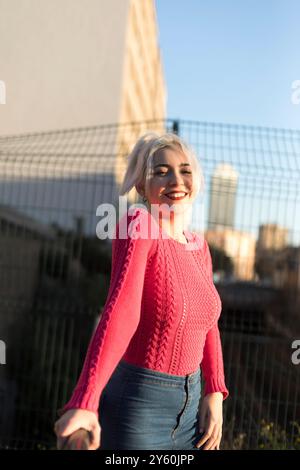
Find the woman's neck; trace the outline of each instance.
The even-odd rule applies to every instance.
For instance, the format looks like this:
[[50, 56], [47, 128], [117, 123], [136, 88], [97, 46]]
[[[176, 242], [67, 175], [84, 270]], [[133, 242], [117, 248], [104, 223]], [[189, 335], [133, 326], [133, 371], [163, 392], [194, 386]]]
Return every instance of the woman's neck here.
[[184, 230], [186, 230], [186, 215], [183, 213], [179, 213], [175, 214], [172, 210], [167, 213], [161, 212], [158, 214], [154, 211], [153, 215], [158, 223], [160, 228], [170, 237], [183, 243], [187, 243], [187, 240], [184, 234]]
[[173, 223], [165, 219], [162, 219], [160, 223], [161, 228], [171, 237], [181, 242], [186, 242], [186, 240], [183, 230], [184, 232], [184, 225], [178, 221], [177, 221]]

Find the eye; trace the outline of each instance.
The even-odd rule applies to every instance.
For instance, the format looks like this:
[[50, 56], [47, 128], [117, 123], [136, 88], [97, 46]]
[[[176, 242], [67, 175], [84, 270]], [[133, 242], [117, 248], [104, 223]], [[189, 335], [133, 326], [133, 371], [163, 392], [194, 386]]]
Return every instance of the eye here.
[[[165, 175], [168, 173], [166, 172], [159, 172], [155, 173], [155, 175], [159, 175], [160, 176]], [[183, 171], [182, 173], [188, 174], [192, 174], [192, 172], [188, 171]]]

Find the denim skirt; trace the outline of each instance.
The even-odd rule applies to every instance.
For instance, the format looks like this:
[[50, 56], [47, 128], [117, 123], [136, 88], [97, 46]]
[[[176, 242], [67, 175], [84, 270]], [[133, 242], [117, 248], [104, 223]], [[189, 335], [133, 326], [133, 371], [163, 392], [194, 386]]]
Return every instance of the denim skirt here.
[[201, 394], [201, 371], [200, 367], [196, 372], [183, 376], [172, 375], [136, 366], [121, 360], [112, 375], [101, 395], [99, 406], [99, 421], [101, 429], [101, 439], [100, 450], [149, 450], [156, 449], [179, 450], [198, 450], [195, 446], [201, 437], [198, 429], [199, 409]]

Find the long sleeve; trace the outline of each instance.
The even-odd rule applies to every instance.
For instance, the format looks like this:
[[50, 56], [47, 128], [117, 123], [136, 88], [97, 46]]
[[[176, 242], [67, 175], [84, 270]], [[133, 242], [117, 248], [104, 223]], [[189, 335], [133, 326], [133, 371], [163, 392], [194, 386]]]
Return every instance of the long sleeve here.
[[[201, 364], [201, 368], [203, 372], [205, 382], [204, 395], [215, 392], [223, 392], [223, 401], [228, 397], [229, 392], [225, 384], [224, 367], [223, 360], [222, 347], [218, 325], [218, 321], [216, 321], [212, 327], [207, 333], [203, 351], [203, 358]], [[204, 266], [206, 267], [209, 280], [213, 283], [213, 273], [212, 260], [208, 244], [204, 239], [203, 262]]]
[[[99, 397], [126, 350], [139, 324], [144, 280], [147, 260], [154, 242], [151, 237], [141, 238], [138, 234], [141, 226], [140, 222], [145, 222], [147, 216], [145, 211], [139, 210], [132, 215], [126, 214], [116, 228], [112, 242], [112, 265], [109, 292], [100, 320], [90, 342], [80, 376], [71, 398], [62, 410], [57, 411], [60, 415], [69, 409], [81, 408], [95, 412], [98, 417]], [[125, 231], [125, 238], [121, 238], [124, 234], [124, 228], [122, 228], [123, 235], [120, 235], [120, 224], [126, 220], [127, 225], [135, 226], [136, 234], [126, 236], [127, 231]]]
[[207, 333], [204, 348], [201, 366], [204, 376], [205, 384], [204, 395], [215, 392], [223, 392], [223, 400], [225, 400], [229, 394], [229, 392], [225, 384], [223, 358], [219, 329], [217, 322]]

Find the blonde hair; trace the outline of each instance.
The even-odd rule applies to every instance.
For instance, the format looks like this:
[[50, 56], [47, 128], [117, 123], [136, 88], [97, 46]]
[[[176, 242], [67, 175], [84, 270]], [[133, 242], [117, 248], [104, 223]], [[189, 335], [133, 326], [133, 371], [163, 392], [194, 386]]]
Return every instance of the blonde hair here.
[[160, 136], [153, 132], [148, 132], [140, 137], [129, 155], [127, 167], [119, 193], [121, 195], [128, 193], [132, 188], [141, 183], [145, 183], [152, 167], [154, 154], [164, 148], [170, 148], [176, 150], [180, 149], [186, 156], [192, 168], [193, 180], [193, 185], [192, 196], [194, 200], [200, 190], [204, 192], [204, 179], [201, 167], [194, 152], [183, 140], [179, 138], [177, 134], [171, 133], [166, 133]]

